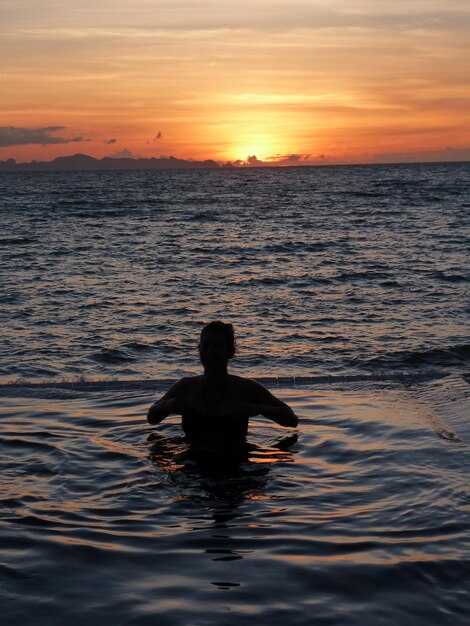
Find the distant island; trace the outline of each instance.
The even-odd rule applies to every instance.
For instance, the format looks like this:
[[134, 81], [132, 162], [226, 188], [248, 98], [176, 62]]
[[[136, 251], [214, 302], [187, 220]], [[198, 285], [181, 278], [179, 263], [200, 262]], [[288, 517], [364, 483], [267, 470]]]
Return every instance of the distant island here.
[[237, 168], [268, 167], [292, 167], [358, 165], [385, 165], [447, 163], [462, 163], [470, 161], [470, 149], [461, 151], [449, 149], [435, 153], [438, 158], [426, 161], [421, 158], [423, 154], [413, 152], [409, 155], [391, 154], [383, 154], [381, 159], [375, 158], [371, 162], [343, 163], [321, 158], [314, 160], [307, 159], [305, 155], [289, 155], [279, 160], [269, 159], [265, 161], [259, 159], [255, 156], [248, 156], [246, 161], [237, 160], [232, 162], [217, 162], [213, 160], [200, 161], [176, 158], [172, 156], [141, 158], [129, 156], [108, 156], [99, 159], [85, 154], [79, 153], [69, 156], [59, 156], [50, 161], [17, 162], [13, 157], [0, 161], [0, 172], [22, 172], [94, 171], [139, 170], [199, 170]]
[[137, 170], [202, 169], [214, 169], [222, 167], [231, 167], [230, 163], [222, 166], [213, 160], [197, 161], [178, 159], [174, 157], [148, 158], [120, 158], [106, 157], [99, 159], [83, 154], [74, 154], [76, 155], [58, 157], [51, 161], [32, 161], [28, 163], [17, 163], [15, 159], [9, 159], [0, 162], [0, 171], [16, 172], [21, 171], [76, 171]]

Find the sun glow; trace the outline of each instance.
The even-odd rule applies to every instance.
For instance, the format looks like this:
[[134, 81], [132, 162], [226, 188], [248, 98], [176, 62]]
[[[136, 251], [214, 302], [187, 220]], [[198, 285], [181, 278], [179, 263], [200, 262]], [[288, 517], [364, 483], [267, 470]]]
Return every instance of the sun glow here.
[[251, 145], [249, 146], [245, 146], [236, 151], [237, 158], [241, 160], [246, 160], [250, 157], [256, 156], [258, 159], [262, 160], [269, 156], [270, 154], [269, 150], [264, 147], [260, 145]]
[[251, 157], [256, 156], [259, 160], [263, 160], [267, 159], [273, 155], [282, 152], [281, 143], [278, 139], [271, 135], [265, 134], [251, 134], [248, 136], [240, 137], [231, 150], [234, 159], [238, 159], [244, 161]]

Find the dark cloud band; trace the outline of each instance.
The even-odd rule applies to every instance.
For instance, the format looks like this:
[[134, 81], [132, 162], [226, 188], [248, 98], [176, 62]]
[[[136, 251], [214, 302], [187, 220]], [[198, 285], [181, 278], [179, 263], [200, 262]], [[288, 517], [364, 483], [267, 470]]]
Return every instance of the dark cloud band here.
[[59, 136], [55, 136], [52, 134], [63, 130], [67, 127], [59, 126], [55, 126], [32, 128], [5, 126], [0, 126], [0, 147], [5, 147], [14, 146], [35, 144], [44, 146], [54, 144], [66, 144], [76, 142], [88, 141], [82, 137], [66, 138]]

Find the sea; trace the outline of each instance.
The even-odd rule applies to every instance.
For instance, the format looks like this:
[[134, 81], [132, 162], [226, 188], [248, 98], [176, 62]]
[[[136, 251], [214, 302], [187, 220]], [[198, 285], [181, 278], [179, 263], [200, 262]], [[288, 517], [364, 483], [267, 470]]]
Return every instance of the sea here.
[[[470, 163], [146, 171], [0, 173], [0, 286], [2, 341], [0, 347], [0, 600], [3, 624], [133, 626], [331, 625], [417, 626], [466, 625], [470, 614], [470, 262]], [[218, 319], [234, 324], [238, 345], [231, 372], [258, 380], [293, 408], [300, 419], [298, 429], [283, 428], [258, 416], [250, 421], [248, 458], [235, 463], [223, 458], [206, 461], [193, 457], [175, 416], [152, 428], [145, 419], [148, 406], [179, 377], [201, 373], [197, 347], [202, 325]]]

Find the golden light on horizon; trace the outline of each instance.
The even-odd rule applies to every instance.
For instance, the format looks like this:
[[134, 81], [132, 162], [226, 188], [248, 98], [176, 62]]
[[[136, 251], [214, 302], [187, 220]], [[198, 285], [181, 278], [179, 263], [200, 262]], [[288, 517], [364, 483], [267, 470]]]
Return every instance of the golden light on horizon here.
[[255, 157], [259, 160], [268, 161], [275, 155], [284, 155], [297, 151], [298, 141], [295, 130], [299, 122], [299, 115], [293, 112], [288, 113], [265, 106], [253, 108], [249, 105], [240, 106], [227, 103], [224, 110], [214, 112], [214, 137], [221, 148], [220, 153], [225, 160], [246, 162], [249, 157]]
[[273, 136], [261, 134], [249, 134], [246, 136], [241, 137], [239, 141], [230, 151], [233, 152], [233, 159], [245, 161], [249, 157], [256, 156], [258, 159], [263, 160], [267, 159], [273, 155], [273, 154], [280, 153], [279, 142]]

